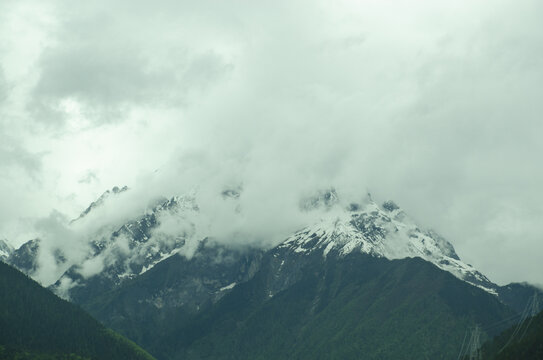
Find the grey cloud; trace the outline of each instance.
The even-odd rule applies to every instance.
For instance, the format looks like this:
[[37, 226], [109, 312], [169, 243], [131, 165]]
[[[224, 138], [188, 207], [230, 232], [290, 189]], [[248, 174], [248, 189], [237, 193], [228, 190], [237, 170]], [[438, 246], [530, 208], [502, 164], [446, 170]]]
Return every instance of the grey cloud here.
[[[231, 71], [231, 63], [212, 48], [195, 49], [186, 38], [176, 38], [176, 33], [196, 31], [177, 23], [164, 25], [172, 26], [171, 33], [163, 33], [162, 18], [148, 17], [148, 11], [153, 7], [142, 9], [140, 13], [129, 12], [120, 18], [107, 11], [99, 4], [87, 8], [88, 12], [68, 11], [68, 18], [61, 22], [61, 30], [56, 33], [55, 45], [50, 46], [43, 52], [39, 63], [40, 77], [34, 89], [29, 107], [37, 120], [60, 125], [64, 124], [67, 116], [62, 110], [62, 101], [68, 99], [78, 102], [85, 117], [98, 124], [122, 120], [132, 106], [181, 108], [191, 101], [191, 96], [198, 96]], [[167, 20], [173, 22], [171, 16]]]
[[[67, 226], [68, 222], [68, 218], [63, 214], [55, 210], [47, 217], [39, 219], [35, 225], [38, 236], [40, 240], [40, 246], [37, 259], [39, 270], [37, 273], [38, 279], [44, 286], [48, 286], [55, 281], [73, 264], [83, 260], [87, 244], [83, 243], [79, 235]], [[61, 261], [66, 258], [68, 261]]]
[[54, 118], [63, 123], [63, 115], [60, 106], [62, 100], [70, 99], [78, 102], [82, 105], [83, 115], [98, 123], [122, 120], [125, 111], [131, 106], [142, 104], [149, 106], [182, 107], [188, 100], [189, 93], [193, 88], [204, 90], [228, 71], [228, 67], [219, 56], [212, 54], [205, 54], [192, 59], [176, 59], [189, 64], [172, 64], [172, 67], [155, 71], [146, 69], [145, 59], [129, 52], [114, 54], [109, 53], [99, 54], [93, 53], [97, 49], [91, 48], [78, 50], [68, 49], [63, 52], [54, 52], [45, 56], [42, 69], [42, 76], [35, 90], [35, 101], [32, 105], [32, 109], [37, 118], [47, 120]]
[[[21, 169], [26, 176], [36, 179], [39, 173], [42, 169], [42, 163], [41, 161], [43, 154], [39, 154], [31, 153], [15, 140], [3, 132], [0, 136], [0, 168], [4, 173], [4, 175], [10, 173], [10, 169]], [[0, 126], [1, 131], [7, 131], [6, 129]]]

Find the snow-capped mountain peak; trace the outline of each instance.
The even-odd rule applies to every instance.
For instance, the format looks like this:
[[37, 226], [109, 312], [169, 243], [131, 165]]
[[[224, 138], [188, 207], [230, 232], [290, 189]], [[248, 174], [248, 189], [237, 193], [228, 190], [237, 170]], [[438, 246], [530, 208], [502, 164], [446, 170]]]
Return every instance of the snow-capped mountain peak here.
[[493, 293], [496, 286], [470, 265], [462, 262], [456, 253], [452, 244], [440, 236], [434, 231], [422, 228], [406, 215], [404, 211], [391, 201], [385, 202], [381, 208], [370, 197], [366, 204], [335, 212], [326, 213], [324, 217], [317, 222], [297, 232], [284, 241], [278, 248], [287, 249], [295, 253], [308, 254], [318, 251], [325, 257], [332, 255], [343, 256], [356, 251], [383, 258], [396, 259], [411, 257], [419, 257], [429, 262], [463, 280]]
[[[497, 287], [471, 266], [461, 261], [451, 244], [432, 230], [420, 228], [396, 203], [389, 201], [380, 206], [369, 196], [361, 202], [346, 203], [342, 201], [334, 189], [319, 192], [316, 196], [303, 199], [300, 209], [311, 217], [310, 211], [322, 218], [294, 234], [270, 251], [280, 253], [290, 253], [297, 258], [306, 254], [320, 254], [325, 259], [331, 256], [343, 256], [356, 252], [389, 259], [419, 257], [465, 281], [493, 293]], [[99, 228], [81, 240], [89, 243], [85, 257], [76, 261], [69, 259], [61, 261], [63, 273], [53, 287], [60, 294], [66, 294], [72, 287], [89, 285], [94, 276], [98, 276], [104, 289], [116, 286], [128, 279], [141, 275], [171, 256], [181, 253], [190, 259], [203, 240], [209, 237], [209, 219], [201, 213], [195, 194], [156, 199], [141, 215], [120, 225]], [[37, 267], [36, 256], [39, 245], [37, 241], [29, 242], [11, 254], [8, 261], [29, 274], [34, 273]], [[240, 196], [237, 188], [220, 194], [225, 201], [235, 200]], [[127, 189], [112, 189], [107, 194], [117, 194]], [[94, 203], [97, 207], [110, 195], [106, 195]], [[239, 212], [239, 206], [233, 210]]]

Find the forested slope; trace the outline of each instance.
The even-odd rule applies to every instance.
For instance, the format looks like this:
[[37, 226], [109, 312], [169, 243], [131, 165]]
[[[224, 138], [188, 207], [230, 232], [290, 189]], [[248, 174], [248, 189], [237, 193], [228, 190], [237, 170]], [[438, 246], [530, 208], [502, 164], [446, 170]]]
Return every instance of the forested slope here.
[[0, 359], [81, 359], [152, 360], [153, 358], [138, 346], [125, 338], [106, 328], [77, 306], [59, 298], [17, 270], [10, 266], [0, 262]]
[[488, 360], [539, 360], [543, 359], [543, 311], [536, 316], [526, 319], [523, 323], [516, 325], [505, 331], [490, 342], [484, 345], [482, 349], [483, 359]]

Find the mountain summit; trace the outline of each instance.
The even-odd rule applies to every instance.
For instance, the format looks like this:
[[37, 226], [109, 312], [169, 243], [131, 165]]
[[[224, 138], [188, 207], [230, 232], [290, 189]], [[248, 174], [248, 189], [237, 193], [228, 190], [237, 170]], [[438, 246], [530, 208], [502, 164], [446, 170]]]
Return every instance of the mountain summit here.
[[297, 232], [284, 241], [278, 248], [298, 253], [306, 253], [319, 252], [325, 257], [331, 254], [342, 256], [355, 252], [365, 253], [373, 256], [391, 259], [397, 259], [413, 257], [419, 257], [471, 284], [478, 286], [491, 293], [496, 294], [496, 285], [470, 265], [463, 263], [456, 253], [452, 244], [432, 230], [420, 228], [413, 220], [409, 218], [401, 208], [391, 201], [387, 201], [380, 207], [369, 197], [367, 202], [363, 205], [352, 205], [346, 210], [330, 212], [320, 221]]
[[[459, 279], [481, 288], [494, 295], [498, 295], [498, 286], [470, 265], [463, 262], [456, 253], [452, 244], [432, 230], [421, 227], [414, 221], [393, 201], [386, 201], [380, 207], [369, 195], [359, 202], [344, 202], [333, 187], [301, 199], [299, 208], [304, 212], [316, 212], [315, 221], [290, 235], [272, 251], [290, 252], [300, 254], [319, 254], [324, 257], [333, 256], [341, 257], [353, 253], [361, 253], [388, 259], [395, 259], [419, 257], [452, 274]], [[121, 225], [97, 229], [81, 241], [87, 241], [87, 254], [82, 260], [72, 261], [68, 258], [57, 262], [65, 267], [66, 271], [60, 276], [53, 288], [60, 295], [70, 298], [83, 289], [85, 293], [96, 286], [96, 291], [103, 291], [117, 287], [125, 281], [141, 275], [169, 257], [179, 253], [189, 257], [201, 247], [201, 242], [214, 239], [206, 232], [204, 217], [199, 208], [196, 194], [188, 196], [176, 196], [158, 201], [152, 208], [145, 211], [140, 216]], [[31, 276], [40, 271], [37, 255], [39, 251], [39, 240], [31, 240], [16, 250], [10, 249], [6, 245], [0, 249], [1, 255], [10, 263]], [[117, 201], [117, 196], [129, 189], [115, 187], [106, 192], [86, 209], [77, 220], [70, 222], [73, 227], [94, 209], [108, 201]], [[224, 192], [218, 196], [219, 201], [238, 201], [243, 194], [241, 187], [234, 191]], [[235, 216], [243, 216], [243, 209], [236, 205]]]

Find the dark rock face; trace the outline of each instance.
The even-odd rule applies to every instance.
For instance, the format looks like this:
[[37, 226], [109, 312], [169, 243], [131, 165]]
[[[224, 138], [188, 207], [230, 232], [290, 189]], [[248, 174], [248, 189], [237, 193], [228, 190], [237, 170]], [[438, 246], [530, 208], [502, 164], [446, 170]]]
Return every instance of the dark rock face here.
[[40, 239], [34, 239], [25, 243], [17, 249], [12, 252], [7, 261], [11, 265], [15, 267], [21, 271], [26, 274], [31, 274], [35, 272], [37, 267], [37, 257], [40, 245]]
[[127, 281], [112, 291], [101, 294], [94, 292], [92, 297], [78, 296], [79, 302], [83, 307], [100, 320], [131, 338], [144, 346], [151, 346], [158, 339], [158, 335], [165, 331], [174, 322], [185, 320], [208, 309], [239, 284], [250, 280], [260, 268], [262, 257], [262, 251], [253, 249], [230, 247], [204, 240], [191, 258], [176, 254], [162, 261], [148, 271], [131, 280]]
[[376, 224], [376, 220], [379, 216], [387, 222], [390, 222], [390, 218], [382, 216], [380, 213], [375, 212], [368, 214], [364, 213], [353, 215], [351, 222], [352, 225], [359, 230], [363, 234], [365, 238], [375, 243], [381, 241], [387, 234], [386, 230]]
[[393, 202], [393, 201], [390, 200], [385, 202], [382, 205], [382, 207], [386, 210], [390, 212], [400, 209], [398, 205]]
[[[129, 221], [110, 233], [106, 233], [90, 242], [91, 252], [87, 255], [87, 260], [101, 258], [105, 264], [99, 273], [86, 277], [81, 274], [81, 264], [76, 264], [70, 267], [50, 289], [77, 303], [83, 303], [100, 295], [104, 292], [116, 289], [124, 282], [136, 277], [152, 266], [171, 255], [185, 244], [186, 234], [180, 233], [176, 237], [163, 242], [157, 241], [151, 241], [154, 232], [160, 225], [160, 217], [165, 214], [175, 213], [181, 207], [197, 212], [199, 207], [189, 198], [174, 197], [170, 199], [161, 199], [146, 213], [137, 219]], [[61, 289], [66, 282], [73, 284], [67, 293]], [[123, 244], [124, 249], [120, 248], [119, 242]]]
[[147, 303], [157, 308], [182, 308], [189, 313], [196, 313], [209, 304], [217, 301], [237, 284], [249, 280], [260, 267], [261, 251], [250, 249], [228, 247], [208, 241], [203, 241], [190, 259], [182, 255], [174, 255], [158, 264], [154, 267], [134, 280], [123, 285], [120, 292], [124, 291], [135, 285], [145, 287], [145, 294], [141, 293], [137, 301]]

